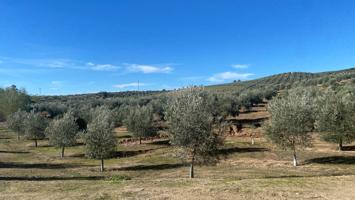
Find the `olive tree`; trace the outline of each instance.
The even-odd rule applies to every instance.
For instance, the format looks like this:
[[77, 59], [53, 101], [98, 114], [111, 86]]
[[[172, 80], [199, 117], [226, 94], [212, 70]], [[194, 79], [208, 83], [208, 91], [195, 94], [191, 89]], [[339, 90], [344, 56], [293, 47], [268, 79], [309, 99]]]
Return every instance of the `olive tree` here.
[[347, 95], [337, 94], [333, 91], [327, 91], [321, 98], [320, 103], [319, 110], [317, 115], [316, 124], [317, 129], [323, 133], [321, 138], [329, 142], [337, 143], [340, 151], [343, 149], [343, 143], [351, 143], [355, 138], [355, 115], [354, 98], [350, 96], [346, 99]]
[[174, 92], [167, 107], [166, 114], [166, 118], [168, 122], [169, 130], [171, 137], [171, 143], [176, 146], [181, 148], [183, 151], [182, 157], [190, 161], [190, 178], [194, 178], [194, 163], [212, 163], [216, 162], [218, 146], [222, 141], [220, 137], [213, 131], [213, 116], [209, 110], [206, 95], [202, 88], [188, 88]]
[[125, 124], [130, 132], [132, 132], [134, 137], [139, 138], [139, 144], [141, 144], [141, 141], [142, 137], [146, 137], [151, 136], [155, 133], [153, 130], [153, 112], [152, 107], [148, 106], [135, 106], [137, 107], [132, 108], [127, 116], [126, 121], [125, 119]]
[[21, 135], [23, 135], [25, 131], [25, 125], [24, 123], [27, 117], [28, 113], [24, 111], [20, 111], [20, 110], [10, 115], [7, 120], [6, 123], [9, 129], [13, 130], [16, 134], [17, 132], [17, 139], [19, 140]]
[[30, 102], [30, 98], [27, 94], [27, 92], [23, 89], [18, 89], [14, 84], [13, 86], [3, 89], [0, 90], [0, 115], [2, 115], [6, 118], [11, 114], [19, 110], [20, 109], [26, 109]]
[[269, 120], [265, 125], [265, 132], [269, 139], [274, 143], [280, 147], [285, 150], [289, 149], [293, 151], [293, 165], [297, 167], [298, 163], [296, 153], [297, 147], [306, 147], [311, 145], [311, 133], [314, 128], [314, 107], [310, 97], [308, 93], [297, 91], [292, 91], [284, 97], [280, 98], [275, 98], [269, 103], [268, 110], [270, 112], [271, 116]]
[[25, 132], [25, 138], [29, 140], [34, 140], [35, 144], [35, 147], [39, 146], [37, 141], [45, 138], [45, 130], [47, 126], [48, 122], [46, 118], [44, 117], [39, 113], [36, 113], [32, 112], [28, 114], [27, 117], [24, 122]]
[[64, 157], [64, 153], [65, 147], [73, 146], [76, 142], [76, 138], [75, 138], [79, 128], [74, 117], [72, 113], [68, 112], [63, 117], [63, 118], [53, 120], [46, 129], [45, 133], [49, 139], [49, 143], [54, 146], [60, 148], [61, 148], [61, 154], [60, 154], [62, 158]]
[[114, 129], [112, 118], [112, 113], [107, 108], [103, 107], [99, 107], [95, 113], [96, 115], [88, 126], [88, 130], [84, 137], [86, 145], [86, 154], [89, 158], [101, 160], [101, 166], [100, 171], [103, 172], [104, 170], [104, 159], [111, 158], [116, 150], [116, 145], [117, 141], [113, 133], [113, 127]]

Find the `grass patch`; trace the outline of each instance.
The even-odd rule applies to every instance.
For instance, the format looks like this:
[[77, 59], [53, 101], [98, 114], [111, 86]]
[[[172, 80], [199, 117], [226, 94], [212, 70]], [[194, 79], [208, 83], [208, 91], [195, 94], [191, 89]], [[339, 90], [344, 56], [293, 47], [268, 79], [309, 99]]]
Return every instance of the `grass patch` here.
[[132, 180], [132, 178], [128, 176], [122, 175], [114, 175], [109, 177], [105, 180], [111, 183], [116, 183], [114, 184], [125, 182], [123, 181], [127, 181]]

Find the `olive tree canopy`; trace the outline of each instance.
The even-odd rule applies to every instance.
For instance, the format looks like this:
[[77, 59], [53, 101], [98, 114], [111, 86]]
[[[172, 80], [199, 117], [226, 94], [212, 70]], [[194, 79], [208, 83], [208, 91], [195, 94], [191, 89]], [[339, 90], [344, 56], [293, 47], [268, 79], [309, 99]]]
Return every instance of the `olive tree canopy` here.
[[184, 150], [184, 154], [182, 154], [185, 158], [190, 160], [190, 178], [194, 178], [194, 166], [195, 162], [206, 163], [216, 162], [218, 146], [221, 142], [221, 138], [213, 131], [213, 117], [209, 110], [208, 106], [206, 93], [204, 92], [202, 88], [187, 88], [187, 89], [176, 91], [172, 96], [168, 104], [166, 116], [168, 122], [171, 139], [172, 144]]
[[298, 162], [297, 161], [296, 151], [298, 147], [306, 147], [311, 145], [311, 133], [314, 128], [314, 110], [315, 112], [313, 101], [311, 95], [307, 92], [303, 92], [299, 90], [295, 90], [289, 92], [286, 96], [282, 97], [275, 98], [269, 103], [268, 110], [270, 112], [271, 116], [269, 120], [265, 125], [265, 132], [268, 138], [274, 143], [280, 147], [285, 150], [289, 149], [293, 151], [294, 166], [297, 166]]
[[115, 137], [113, 133], [114, 124], [112, 118], [112, 114], [110, 110], [104, 107], [100, 107], [95, 110], [95, 115], [91, 122], [88, 126], [88, 131], [85, 135], [86, 149], [86, 154], [89, 158], [101, 160], [101, 166], [100, 171], [104, 171], [104, 159], [111, 158], [114, 154], [116, 150], [116, 146], [117, 142]]
[[319, 106], [319, 110], [317, 115], [316, 126], [318, 130], [322, 132], [322, 139], [329, 142], [337, 143], [340, 151], [343, 147], [343, 143], [351, 143], [355, 138], [355, 108], [354, 104], [355, 100], [354, 96], [350, 93], [336, 93], [333, 91], [327, 91], [321, 98]]
[[47, 126], [48, 122], [48, 120], [39, 113], [36, 113], [32, 112], [28, 114], [27, 117], [24, 122], [25, 130], [25, 135], [26, 139], [33, 140], [34, 140], [35, 144], [35, 147], [37, 147], [37, 141], [45, 138], [45, 130]]
[[6, 123], [9, 129], [10, 129], [17, 133], [17, 137], [19, 141], [20, 137], [20, 136], [25, 134], [25, 123], [24, 123], [28, 115], [28, 113], [24, 111], [20, 111], [20, 110], [10, 115], [7, 120]]
[[68, 112], [63, 117], [63, 118], [53, 120], [46, 129], [46, 135], [48, 136], [50, 144], [56, 147], [61, 148], [61, 157], [64, 157], [64, 151], [65, 147], [73, 146], [75, 144], [76, 140], [75, 138], [79, 128], [72, 113]]

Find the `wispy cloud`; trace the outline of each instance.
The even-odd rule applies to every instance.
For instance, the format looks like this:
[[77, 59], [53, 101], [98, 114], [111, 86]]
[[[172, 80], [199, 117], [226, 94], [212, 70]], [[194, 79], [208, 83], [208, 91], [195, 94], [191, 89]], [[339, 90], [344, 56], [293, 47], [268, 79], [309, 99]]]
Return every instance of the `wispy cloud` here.
[[50, 85], [50, 88], [48, 89], [53, 90], [58, 90], [62, 88], [63, 86], [63, 82], [61, 81], [52, 81]]
[[139, 83], [137, 82], [133, 82], [133, 83], [117, 84], [112, 86], [115, 88], [123, 89], [126, 88], [134, 87], [138, 87], [138, 85], [141, 86], [145, 86], [148, 84], [142, 83], [137, 84]]
[[16, 58], [4, 57], [0, 57], [2, 63], [15, 64], [19, 65], [36, 67], [40, 68], [55, 69], [74, 69], [83, 70], [104, 71], [114, 71], [121, 68], [117, 66], [112, 64], [98, 64], [91, 62], [86, 62], [78, 60], [68, 59], [58, 58], [50, 59], [52, 58], [38, 59], [30, 59]]
[[127, 64], [127, 70], [130, 72], [138, 72], [146, 74], [155, 73], [169, 73], [173, 71], [174, 69], [170, 66], [169, 65], [163, 66], [148, 65], [134, 64]]
[[232, 80], [240, 79], [244, 80], [249, 78], [251, 76], [255, 74], [250, 73], [246, 73], [228, 72], [222, 72], [224, 73], [219, 73], [212, 76], [207, 79], [208, 81], [213, 82], [222, 82]]
[[5, 57], [1, 57], [2, 61], [2, 63], [16, 64], [34, 66], [34, 67], [53, 68], [62, 68], [75, 66], [75, 62], [69, 59], [33, 59], [15, 58]]
[[245, 69], [249, 67], [251, 65], [247, 64], [235, 64], [231, 65], [233, 68], [238, 69]]
[[91, 62], [89, 62], [88, 61], [87, 66], [89, 66], [90, 69], [96, 71], [115, 71], [119, 69], [121, 67], [110, 64], [95, 64]]

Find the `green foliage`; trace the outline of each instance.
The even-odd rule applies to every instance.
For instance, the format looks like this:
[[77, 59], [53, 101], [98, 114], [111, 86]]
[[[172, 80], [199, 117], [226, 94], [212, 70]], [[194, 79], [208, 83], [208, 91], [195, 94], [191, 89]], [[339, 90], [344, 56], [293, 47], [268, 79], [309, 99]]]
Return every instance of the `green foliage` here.
[[125, 120], [129, 114], [131, 107], [132, 106], [126, 105], [121, 105], [121, 106], [116, 108], [112, 111], [113, 113], [113, 117], [115, 125], [116, 126], [121, 126], [123, 125]]
[[271, 115], [270, 120], [265, 125], [265, 132], [268, 138], [277, 145], [284, 149], [290, 149], [295, 150], [297, 146], [304, 147], [311, 145], [311, 137], [310, 133], [313, 131], [314, 123], [314, 112], [315, 110], [313, 101], [310, 94], [301, 90], [295, 90], [291, 92], [284, 97], [280, 98], [274, 98], [269, 104], [268, 109]]
[[6, 117], [15, 112], [19, 110], [26, 110], [30, 103], [30, 98], [27, 94], [25, 90], [20, 90], [16, 88], [17, 87], [13, 85], [13, 86], [3, 89], [0, 88], [0, 116]]
[[151, 136], [155, 134], [156, 133], [153, 129], [153, 110], [151, 106], [138, 106], [131, 108], [131, 109], [125, 121], [125, 125], [126, 125], [128, 130], [133, 133], [133, 136], [139, 138]]
[[111, 182], [112, 183], [121, 183], [125, 181], [131, 180], [132, 178], [128, 176], [120, 175], [114, 175], [112, 176], [108, 178], [107, 177], [107, 181]]
[[25, 132], [25, 121], [27, 117], [28, 113], [24, 111], [17, 111], [9, 116], [6, 122], [8, 128], [12, 130], [18, 134], [18, 139], [19, 137], [19, 136], [24, 134]]
[[214, 94], [212, 93], [207, 96], [207, 101], [207, 106], [211, 113], [213, 117], [213, 121], [216, 123], [220, 123], [223, 121], [225, 121], [228, 116], [236, 116], [239, 114], [240, 104], [236, 96], [232, 95], [231, 93], [219, 94]]
[[55, 118], [57, 116], [61, 116], [65, 113], [66, 113], [68, 109], [66, 105], [62, 103], [56, 102], [57, 103], [51, 102], [41, 102], [43, 103], [39, 103], [32, 105], [32, 109], [36, 112], [40, 112], [45, 113], [51, 118]]
[[319, 131], [323, 132], [322, 137], [325, 141], [336, 143], [338, 143], [341, 150], [343, 143], [351, 143], [355, 138], [355, 108], [354, 104], [355, 100], [353, 94], [349, 93], [348, 94], [340, 93], [337, 94], [333, 91], [328, 91], [323, 95], [321, 96], [316, 123], [316, 126]]
[[49, 143], [54, 146], [57, 147], [63, 148], [64, 147], [72, 146], [76, 143], [75, 137], [78, 131], [78, 126], [75, 121], [75, 119], [72, 113], [68, 112], [62, 117], [64, 118], [55, 119], [52, 121], [46, 129], [45, 133], [49, 139]]
[[37, 140], [40, 140], [45, 138], [45, 130], [47, 126], [48, 122], [48, 120], [39, 113], [36, 113], [32, 112], [28, 114], [26, 119], [24, 123], [25, 127], [25, 135], [26, 139], [33, 140], [35, 141], [35, 145], [37, 146]]
[[197, 161], [208, 163], [216, 161], [217, 156], [216, 152], [218, 147], [221, 143], [221, 139], [213, 130], [213, 117], [208, 107], [208, 100], [204, 91], [200, 88], [187, 88], [187, 89], [176, 91], [172, 96], [168, 104], [166, 115], [171, 135], [171, 141], [173, 145], [183, 148], [185, 152], [184, 157], [188, 157], [192, 159], [192, 162]]
[[100, 107], [95, 110], [95, 115], [91, 122], [88, 126], [88, 131], [84, 136], [86, 144], [86, 154], [89, 158], [98, 159], [104, 159], [112, 157], [116, 149], [116, 139], [113, 133], [113, 129], [112, 114], [110, 110], [104, 107]]

